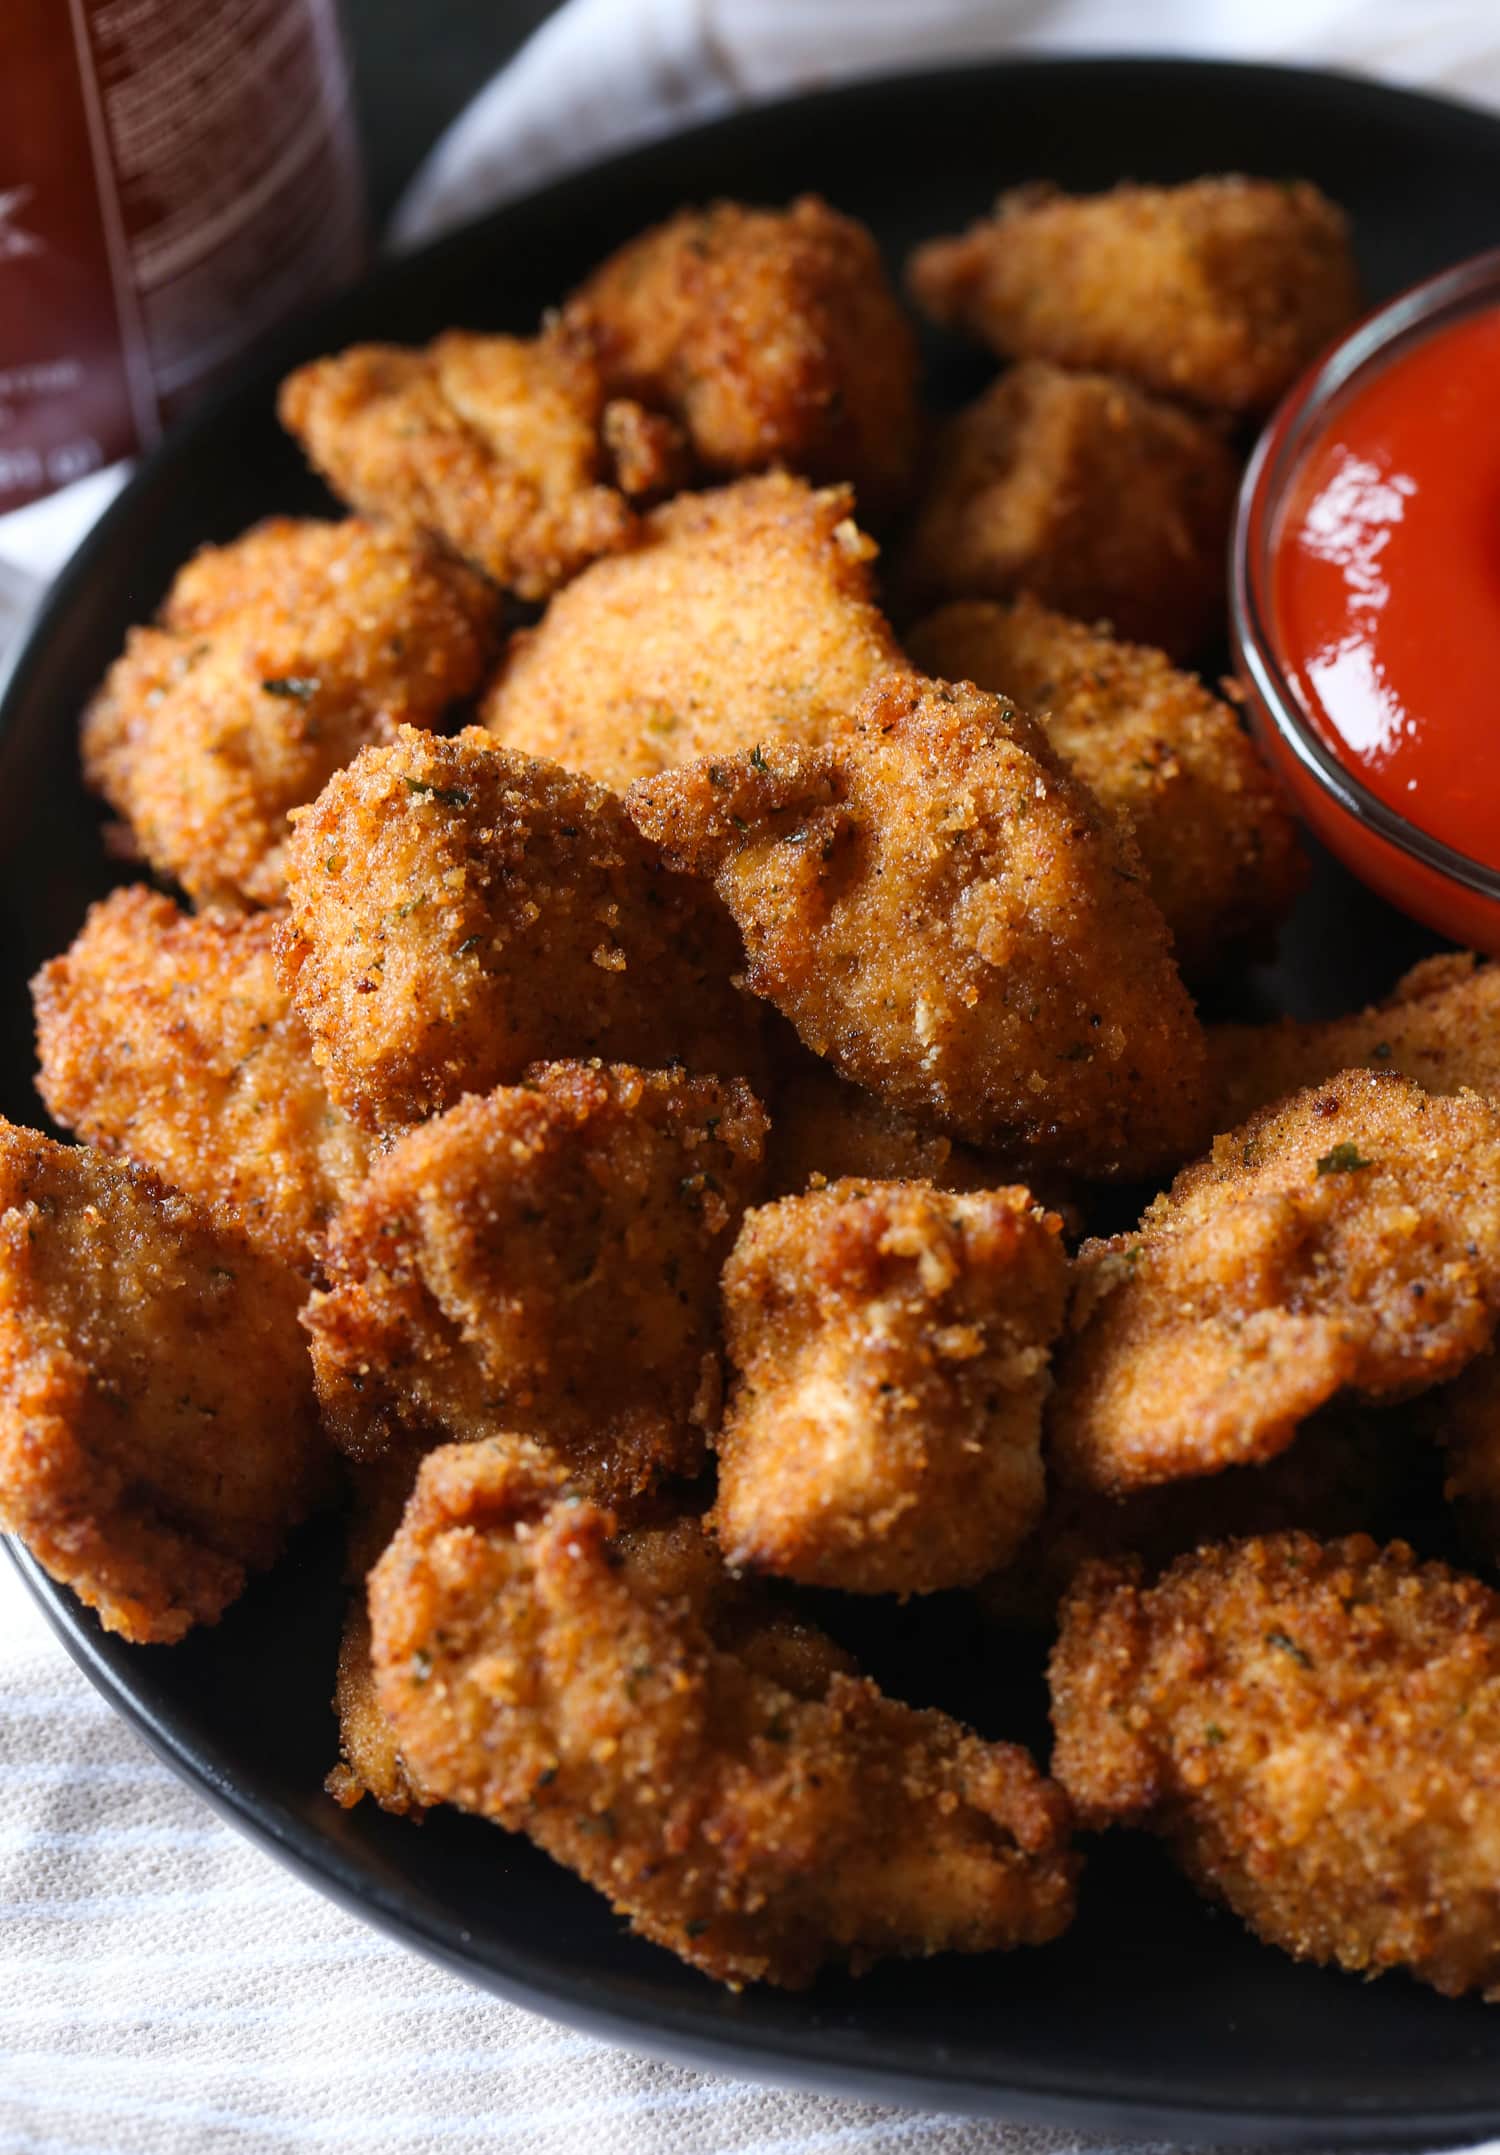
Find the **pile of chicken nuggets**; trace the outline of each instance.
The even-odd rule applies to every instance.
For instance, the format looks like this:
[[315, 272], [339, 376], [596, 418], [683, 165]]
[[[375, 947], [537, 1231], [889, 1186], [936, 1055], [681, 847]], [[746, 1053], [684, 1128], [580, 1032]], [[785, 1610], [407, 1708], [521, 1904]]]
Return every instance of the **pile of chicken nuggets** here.
[[[344, 1506], [349, 1584], [331, 1795], [411, 1813], [450, 1803], [530, 1836], [650, 1938], [721, 1981], [805, 1984], [825, 1965], [1045, 1945], [1069, 1925], [1084, 1863], [1074, 1834], [1124, 1826], [1162, 1835], [1193, 1882], [1286, 1951], [1368, 1973], [1401, 1966], [1446, 1991], [1500, 1988], [1492, 1789], [1500, 1775], [1500, 1596], [1480, 1576], [1500, 1548], [1500, 970], [1457, 955], [1423, 965], [1378, 1008], [1329, 1023], [1204, 1026], [1195, 1000], [1270, 946], [1303, 875], [1295, 828], [1233, 705], [1195, 673], [1223, 631], [1226, 527], [1251, 428], [1359, 305], [1346, 220], [1310, 185], [1230, 177], [1081, 198], [1029, 187], [907, 265], [915, 306], [1003, 363], [977, 403], [939, 423], [921, 405], [917, 332], [867, 230], [821, 201], [690, 208], [619, 249], [529, 337], [448, 332], [423, 350], [368, 345], [306, 365], [283, 385], [281, 416], [351, 513], [341, 522], [274, 520], [189, 562], [83, 716], [83, 765], [144, 879], [114, 890], [34, 982], [42, 1101], [77, 1145], [0, 1125], [0, 1522], [126, 1639], [162, 1645], [215, 1620], [315, 1510]], [[1050, 1641], [1052, 1763], [880, 1690], [817, 1617], [829, 1597], [975, 1596], [993, 1668]], [[1430, 1478], [1475, 1572], [1387, 1538]]]

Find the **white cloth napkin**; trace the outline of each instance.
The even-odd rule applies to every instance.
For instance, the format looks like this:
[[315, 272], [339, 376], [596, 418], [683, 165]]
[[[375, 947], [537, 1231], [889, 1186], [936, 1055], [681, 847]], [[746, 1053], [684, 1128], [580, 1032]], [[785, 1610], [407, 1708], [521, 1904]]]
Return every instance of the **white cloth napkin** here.
[[[344, 1916], [215, 1819], [106, 1708], [53, 1641], [8, 1564], [0, 1561], [0, 1907], [0, 2155], [208, 2155], [353, 2149], [365, 2155], [903, 2155], [1060, 2155], [1081, 2145], [1072, 2135], [986, 2125], [767, 2090], [648, 2062], [497, 2003]], [[608, 151], [741, 104], [846, 76], [1010, 49], [1159, 50], [1347, 65], [1500, 103], [1500, 17], [1492, 0], [954, 0], [570, 0], [440, 143], [395, 220], [402, 245]], [[5, 642], [5, 571], [39, 589], [119, 481], [103, 473], [72, 494], [0, 521], [0, 648]]]

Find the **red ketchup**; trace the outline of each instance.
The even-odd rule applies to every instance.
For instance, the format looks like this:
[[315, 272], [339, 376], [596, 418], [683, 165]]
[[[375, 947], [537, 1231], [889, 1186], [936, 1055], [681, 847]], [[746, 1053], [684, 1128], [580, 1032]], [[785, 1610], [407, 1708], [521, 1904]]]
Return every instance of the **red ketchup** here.
[[[1276, 519], [1268, 588], [1274, 638], [1288, 682], [1326, 746], [1374, 797], [1429, 836], [1490, 869], [1500, 869], [1500, 304], [1434, 328], [1339, 397], [1305, 453]], [[1350, 825], [1339, 850], [1359, 845], [1358, 826]], [[1431, 913], [1412, 891], [1411, 910]]]

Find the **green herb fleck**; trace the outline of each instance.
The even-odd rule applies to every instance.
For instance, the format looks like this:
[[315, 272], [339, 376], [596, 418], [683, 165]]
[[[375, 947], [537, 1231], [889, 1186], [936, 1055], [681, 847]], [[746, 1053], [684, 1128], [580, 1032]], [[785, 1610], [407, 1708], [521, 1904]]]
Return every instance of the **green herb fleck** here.
[[1211, 1745], [1217, 1746], [1226, 1741], [1226, 1732], [1216, 1723], [1210, 1722], [1204, 1729], [1205, 1740]]
[[472, 796], [468, 790], [458, 786], [446, 788], [405, 775], [405, 784], [412, 794], [430, 797], [448, 806], [463, 807], [470, 805]]
[[457, 948], [455, 955], [460, 956], [468, 954], [481, 946], [484, 939], [481, 934], [473, 934], [463, 940]]
[[769, 770], [769, 766], [763, 754], [761, 747], [757, 744], [751, 751], [749, 759], [751, 767], [760, 772], [765, 772]]
[[1393, 1051], [1391, 1045], [1388, 1041], [1381, 1041], [1374, 1046], [1371, 1051], [1371, 1060], [1389, 1061]]
[[317, 694], [321, 686], [320, 678], [301, 676], [285, 676], [262, 679], [261, 686], [263, 691], [273, 696], [305, 703]]
[[1346, 1139], [1335, 1145], [1329, 1153], [1318, 1158], [1316, 1164], [1316, 1171], [1319, 1177], [1332, 1173], [1351, 1173], [1369, 1168], [1376, 1163], [1360, 1155], [1356, 1142]]
[[1311, 1658], [1288, 1634], [1280, 1630], [1273, 1630], [1264, 1634], [1264, 1643], [1288, 1654], [1301, 1667], [1309, 1670], [1314, 1666]]

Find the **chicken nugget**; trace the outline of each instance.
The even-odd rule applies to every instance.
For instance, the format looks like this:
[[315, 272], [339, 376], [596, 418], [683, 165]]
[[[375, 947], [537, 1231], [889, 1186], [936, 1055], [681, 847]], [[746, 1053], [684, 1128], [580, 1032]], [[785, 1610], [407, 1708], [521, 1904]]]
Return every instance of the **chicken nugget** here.
[[1263, 949], [1304, 881], [1305, 862], [1283, 797], [1233, 710], [1156, 650], [1120, 642], [1103, 629], [1056, 614], [1024, 593], [1007, 606], [984, 600], [954, 602], [919, 623], [906, 639], [910, 654], [924, 671], [950, 680], [967, 680], [1013, 699], [1038, 719], [1054, 749], [1109, 809], [1129, 817], [1155, 900], [1168, 923], [1178, 961], [1188, 978], [1204, 978], [1229, 955]]
[[993, 214], [959, 237], [931, 240], [909, 262], [909, 288], [932, 318], [976, 337], [1005, 358], [1038, 359], [1125, 375], [1156, 392], [1235, 413], [1266, 412], [1310, 360], [1354, 319], [1361, 300], [1346, 215], [1311, 183], [1230, 175], [1169, 187], [1122, 185], [1102, 195], [1072, 198], [1045, 184], [1023, 187], [1001, 196]]
[[1399, 1072], [1436, 1094], [1470, 1089], [1500, 1100], [1500, 966], [1481, 962], [1471, 953], [1447, 953], [1422, 961], [1402, 977], [1385, 1000], [1360, 1013], [1327, 1021], [1302, 1023], [1286, 1018], [1267, 1024], [1221, 1024], [1207, 1028], [1209, 1090], [1218, 1121], [1226, 1127], [1308, 1085], [1318, 1083], [1341, 1070], [1360, 1067]]
[[724, 1272], [726, 1343], [735, 1375], [718, 1447], [718, 1500], [711, 1519], [730, 1564], [858, 1593], [925, 1593], [975, 1583], [1014, 1554], [1042, 1510], [1041, 1416], [1051, 1345], [1063, 1321], [1067, 1265], [1058, 1222], [1019, 1188], [955, 1195], [923, 1183], [844, 1181], [749, 1212]]
[[20, 1535], [43, 1568], [98, 1612], [104, 1627], [136, 1642], [172, 1642], [198, 1623], [213, 1623], [325, 1492], [333, 1464], [318, 1428], [298, 1307], [306, 1285], [294, 1268], [258, 1254], [194, 1202], [141, 1169], [0, 1121], [0, 1529]]
[[871, 679], [905, 664], [891, 631], [874, 603], [869, 563], [875, 548], [852, 521], [852, 492], [842, 485], [815, 492], [803, 481], [778, 472], [706, 494], [681, 496], [651, 514], [637, 547], [590, 567], [554, 599], [539, 627], [518, 634], [484, 704], [483, 721], [505, 745], [563, 763], [615, 787], [706, 754], [780, 741], [822, 741], [841, 729]]
[[1286, 1450], [1264, 1463], [1233, 1467], [1204, 1478], [1160, 1484], [1116, 1498], [1050, 1477], [1044, 1517], [1011, 1561], [976, 1589], [987, 1620], [999, 1630], [1055, 1633], [1062, 1598], [1086, 1562], [1139, 1556], [1154, 1573], [1179, 1556], [1212, 1541], [1300, 1529], [1325, 1537], [1366, 1531], [1383, 1539], [1409, 1529], [1415, 1512], [1441, 1516], [1440, 1456], [1403, 1409], [1377, 1409], [1341, 1400], [1313, 1415]]
[[202, 905], [272, 905], [281, 900], [288, 812], [312, 800], [330, 775], [370, 742], [388, 740], [402, 723], [436, 728], [482, 681], [493, 645], [494, 595], [470, 572], [414, 537], [351, 520], [337, 525], [275, 518], [228, 547], [206, 549], [180, 574], [156, 627], [135, 629], [84, 717], [82, 743], [85, 777], [125, 821], [138, 854]]
[[1288, 1533], [1209, 1549], [1181, 1559], [1149, 1590], [1132, 1567], [1090, 1566], [1070, 1594], [1051, 1668], [1056, 1771], [1089, 1828], [1136, 1824], [1162, 1836], [1199, 1890], [1228, 1904], [1258, 1936], [1295, 1956], [1371, 1975], [1402, 1966], [1446, 1995], [1479, 1988], [1494, 1997], [1500, 1977], [1500, 1931], [1495, 1892], [1500, 1823], [1492, 1795], [1500, 1774], [1500, 1595], [1439, 1563], [1420, 1564], [1401, 1541], [1382, 1550], [1364, 1534], [1324, 1544], [1303, 1533]]
[[852, 481], [862, 514], [877, 522], [906, 499], [920, 446], [916, 342], [867, 228], [812, 195], [781, 211], [726, 202], [686, 210], [624, 245], [568, 301], [563, 320], [593, 348], [609, 389], [678, 418], [705, 477], [730, 477], [780, 464], [818, 480]]
[[1053, 1459], [1068, 1479], [1114, 1494], [1274, 1456], [1314, 1410], [1347, 1388], [1374, 1400], [1405, 1398], [1452, 1377], [1490, 1342], [1500, 1310], [1500, 1108], [1472, 1093], [1434, 1099], [1404, 1077], [1351, 1070], [1260, 1114], [1223, 1138], [1146, 1209], [1139, 1233], [1086, 1244], [1079, 1255], [1070, 1336], [1059, 1351], [1048, 1423]]
[[626, 806], [675, 867], [714, 878], [748, 949], [747, 985], [787, 1015], [807, 1046], [902, 1113], [1039, 1166], [1098, 1176], [1142, 1173], [1194, 1149], [1201, 1050], [1196, 1019], [1171, 959], [1165, 923], [1147, 894], [1131, 837], [1057, 762], [1036, 724], [997, 697], [903, 675], [878, 682], [859, 707], [851, 734], [828, 748], [779, 748], [694, 765], [632, 786]]
[[1222, 625], [1225, 600], [1225, 558], [1237, 480], [1236, 460], [1215, 426], [1103, 373], [1069, 373], [1042, 361], [1027, 361], [1007, 372], [945, 426], [937, 443], [927, 484], [898, 567], [897, 583], [912, 611], [960, 597], [1006, 598], [1023, 589], [1065, 614], [1110, 621], [1119, 635], [1158, 647], [1178, 661], [1195, 656]]
[[184, 915], [168, 898], [140, 885], [118, 890], [91, 909], [71, 949], [42, 968], [33, 983], [40, 1057], [37, 1087], [53, 1119], [88, 1141], [152, 1167], [170, 1184], [229, 1216], [255, 1248], [299, 1265], [311, 1263], [332, 1209], [358, 1182], [368, 1162], [369, 1140], [331, 1103], [276, 962], [276, 917], [265, 913]]
[[287, 861], [290, 922], [280, 946], [295, 998], [335, 1103], [370, 1128], [395, 1129], [516, 1077], [534, 1060], [594, 1052], [656, 1068], [674, 1061], [726, 1075], [757, 1074], [759, 1013], [731, 982], [739, 951], [732, 927], [713, 896], [669, 874], [611, 791], [554, 765], [499, 748], [483, 730], [472, 728], [449, 740], [405, 729], [392, 746], [363, 753], [297, 821]]
[[356, 1458], [378, 1457], [410, 1436], [478, 1438], [519, 1427], [555, 1450], [590, 1493], [612, 1498], [646, 1489], [658, 1475], [696, 1473], [720, 1405], [717, 1280], [745, 1205], [759, 1192], [766, 1118], [745, 1083], [575, 1062], [537, 1067], [522, 1085], [471, 1098], [395, 1142], [333, 1223], [326, 1256], [329, 1290], [311, 1297], [305, 1316], [324, 1421], [339, 1447]]
[[597, 367], [578, 341], [552, 333], [530, 340], [450, 331], [423, 349], [364, 344], [304, 366], [282, 383], [280, 419], [333, 489], [359, 511], [427, 532], [524, 600], [543, 599], [594, 558], [628, 543], [637, 516], [625, 492], [644, 497], [666, 490], [685, 475], [680, 439], [669, 421], [608, 403]]
[[1064, 1800], [1019, 1748], [984, 1742], [944, 1715], [887, 1700], [871, 1683], [838, 1672], [810, 1699], [719, 1649], [693, 1609], [642, 1590], [611, 1544], [612, 1516], [589, 1503], [560, 1500], [556, 1482], [507, 1447], [446, 1447], [426, 1461], [400, 1533], [372, 1575], [370, 1597], [377, 1693], [426, 1789], [532, 1839], [602, 1892], [635, 1929], [721, 1981], [804, 1985], [829, 1960], [861, 1968], [884, 1956], [1044, 1944], [1071, 1919], [1075, 1870]]

